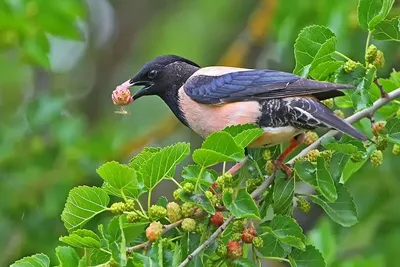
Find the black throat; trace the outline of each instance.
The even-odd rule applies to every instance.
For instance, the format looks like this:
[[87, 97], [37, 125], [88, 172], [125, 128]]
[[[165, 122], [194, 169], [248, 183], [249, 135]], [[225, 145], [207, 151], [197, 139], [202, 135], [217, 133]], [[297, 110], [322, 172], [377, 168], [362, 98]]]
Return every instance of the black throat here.
[[195, 66], [185, 63], [180, 63], [178, 64], [174, 64], [170, 73], [169, 72], [169, 77], [166, 77], [166, 83], [165, 83], [168, 88], [163, 92], [159, 94], [159, 95], [178, 119], [186, 126], [188, 126], [187, 121], [179, 105], [179, 100], [178, 91], [184, 84], [192, 74], [199, 70], [199, 67]]

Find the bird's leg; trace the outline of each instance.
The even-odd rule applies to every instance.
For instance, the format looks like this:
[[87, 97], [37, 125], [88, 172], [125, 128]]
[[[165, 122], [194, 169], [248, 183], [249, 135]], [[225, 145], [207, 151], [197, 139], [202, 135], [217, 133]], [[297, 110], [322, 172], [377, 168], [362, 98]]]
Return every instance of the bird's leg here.
[[278, 168], [280, 168], [285, 171], [288, 177], [291, 177], [292, 172], [291, 168], [284, 164], [283, 162], [289, 154], [295, 150], [299, 145], [303, 143], [305, 134], [303, 133], [300, 134], [290, 139], [290, 144], [281, 154], [275, 161], [275, 168], [274, 172], [278, 170]]

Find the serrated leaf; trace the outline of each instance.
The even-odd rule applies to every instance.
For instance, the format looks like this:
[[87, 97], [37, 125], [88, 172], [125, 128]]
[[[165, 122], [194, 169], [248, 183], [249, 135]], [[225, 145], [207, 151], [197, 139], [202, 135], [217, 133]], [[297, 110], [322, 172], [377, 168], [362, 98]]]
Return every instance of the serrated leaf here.
[[162, 148], [146, 147], [140, 153], [130, 160], [129, 165], [132, 168], [138, 171], [144, 163], [145, 163], [156, 153], [160, 151], [161, 149]]
[[111, 257], [111, 255], [107, 253], [106, 252], [99, 249], [92, 249], [91, 253], [90, 254], [90, 261], [92, 265], [98, 265], [103, 264], [109, 261]]
[[339, 61], [331, 60], [322, 63], [318, 65], [310, 72], [310, 76], [314, 79], [320, 81], [328, 81], [334, 74], [344, 63], [345, 62]]
[[240, 125], [235, 125], [229, 126], [225, 128], [221, 131], [226, 132], [229, 134], [233, 137], [235, 137], [244, 131], [248, 130], [257, 129], [261, 129], [255, 124], [238, 124]]
[[244, 153], [244, 149], [236, 144], [236, 143], [232, 136], [226, 132], [216, 132], [208, 136], [206, 140], [203, 143], [201, 149], [197, 149], [193, 154], [193, 160], [198, 164], [204, 167], [208, 167], [225, 161], [232, 162], [236, 162], [241, 161], [245, 158]]
[[240, 188], [236, 195], [229, 192], [226, 192], [223, 196], [223, 202], [226, 208], [237, 218], [253, 218], [260, 219], [259, 211], [254, 201], [250, 195], [245, 188]]
[[276, 257], [285, 258], [288, 254], [290, 251], [290, 246], [281, 243], [274, 235], [270, 234], [267, 234], [262, 236], [263, 241], [264, 245], [262, 248], [257, 248], [257, 250], [262, 256], [267, 257]]
[[400, 17], [396, 17], [389, 20], [385, 20], [381, 22], [377, 25], [373, 31], [373, 38], [376, 40], [396, 41], [400, 42]]
[[128, 196], [134, 198], [138, 198], [138, 183], [136, 171], [126, 165], [113, 161], [101, 165], [96, 171], [105, 182], [104, 188], [107, 192], [120, 197], [123, 196]]
[[190, 202], [200, 207], [209, 213], [215, 213], [215, 209], [211, 202], [205, 195], [203, 192], [194, 194], [185, 192], [182, 190], [184, 192], [181, 192], [180, 197], [184, 202]]
[[291, 215], [293, 211], [293, 202], [295, 183], [294, 179], [292, 178], [287, 179], [284, 175], [280, 175], [275, 179], [275, 183], [273, 189], [273, 201], [274, 201], [272, 206], [275, 214], [287, 215]]
[[359, 162], [354, 162], [350, 160], [347, 160], [347, 162], [345, 166], [344, 167], [341, 180], [344, 182], [342, 183], [346, 183], [350, 177], [354, 174], [368, 161], [369, 157], [371, 154], [375, 149], [375, 147], [373, 146], [371, 146], [368, 148], [366, 153], [359, 151], [364, 154], [363, 157], [363, 159]]
[[316, 179], [319, 190], [319, 191], [328, 201], [333, 202], [338, 198], [337, 194], [333, 179], [332, 178], [325, 165], [325, 161], [323, 157], [318, 157], [317, 160], [317, 164]]
[[345, 154], [351, 155], [355, 154], [358, 150], [358, 149], [355, 145], [348, 143], [341, 143], [337, 141], [334, 137], [327, 137], [323, 139], [321, 143], [325, 148], [331, 150], [344, 153]]
[[292, 217], [286, 216], [277, 215], [271, 221], [268, 226], [263, 226], [260, 228], [264, 229], [274, 235], [281, 243], [285, 243], [291, 246], [293, 246], [303, 250], [305, 249], [305, 242], [306, 238], [302, 231], [301, 227], [297, 223]]
[[389, 142], [397, 144], [400, 144], [400, 118], [394, 117], [389, 119], [388, 118], [386, 125], [386, 138]]
[[106, 192], [100, 188], [84, 186], [80, 186], [70, 190], [65, 207], [61, 215], [61, 218], [65, 226], [68, 231], [72, 231], [86, 224], [90, 219], [106, 210], [110, 200]]
[[289, 261], [292, 267], [322, 267], [326, 266], [324, 259], [321, 254], [317, 249], [310, 245], [308, 245], [304, 251], [303, 251], [296, 249], [289, 255]]
[[335, 230], [332, 224], [327, 217], [322, 219], [323, 220], [319, 220], [318, 224], [308, 233], [307, 238], [309, 244], [313, 244], [316, 248], [316, 249], [320, 251], [328, 266], [336, 259], [337, 251], [341, 248], [337, 246], [337, 238]]
[[17, 261], [10, 266], [11, 267], [49, 267], [50, 265], [50, 260], [48, 256], [44, 254], [36, 254], [31, 256], [25, 257]]
[[297, 40], [296, 38], [294, 53], [295, 53], [296, 65], [294, 71], [294, 73], [299, 75], [303, 77], [307, 77], [310, 72], [317, 66], [323, 62], [332, 61], [331, 54], [335, 51], [336, 39], [335, 35], [326, 27], [317, 25], [313, 25], [303, 29], [299, 34]]
[[357, 10], [358, 16], [358, 20], [361, 27], [365, 30], [373, 30], [377, 24], [384, 20], [389, 13], [395, 0], [360, 0], [358, 6]]
[[59, 263], [59, 267], [75, 267], [79, 265], [79, 258], [76, 252], [73, 248], [65, 246], [58, 246], [56, 249], [56, 255], [58, 259]]
[[316, 180], [316, 167], [309, 161], [297, 161], [294, 167], [294, 170], [300, 179], [305, 182], [311, 185], [315, 188], [318, 187]]
[[[200, 174], [202, 167], [198, 165], [188, 165], [183, 168], [182, 173], [182, 178], [188, 181], [195, 182], [197, 182], [197, 179]], [[205, 185], [209, 186], [217, 179], [218, 175], [214, 170], [203, 170], [201, 177], [199, 182]]]
[[60, 241], [72, 246], [80, 248], [100, 248], [101, 246], [101, 241], [99, 237], [93, 231], [85, 229], [78, 229], [67, 236], [63, 236], [59, 238]]
[[184, 158], [188, 156], [190, 152], [190, 145], [186, 143], [177, 143], [177, 144], [170, 146], [164, 148], [154, 154], [146, 163], [141, 165], [140, 172], [142, 175], [144, 185], [149, 189], [153, 189], [158, 183], [158, 182], [164, 178], [173, 176], [177, 165], [184, 160]]
[[341, 184], [336, 184], [336, 188], [338, 196], [336, 201], [332, 203], [326, 200], [324, 197], [320, 196], [310, 195], [310, 199], [316, 204], [322, 207], [329, 217], [334, 221], [346, 227], [352, 226], [358, 222], [357, 215], [357, 211], [352, 197], [345, 187]]

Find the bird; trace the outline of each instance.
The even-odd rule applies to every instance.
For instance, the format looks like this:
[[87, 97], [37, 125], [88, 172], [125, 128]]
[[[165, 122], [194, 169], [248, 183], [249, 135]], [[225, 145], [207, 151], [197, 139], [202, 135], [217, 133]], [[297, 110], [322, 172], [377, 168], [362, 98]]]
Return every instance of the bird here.
[[182, 123], [204, 138], [215, 132], [220, 131], [228, 126], [244, 124], [254, 124], [261, 128], [265, 133], [247, 147], [252, 148], [270, 147], [290, 140], [289, 146], [275, 161], [275, 167], [283, 169], [290, 177], [291, 169], [283, 163], [285, 158], [303, 142], [305, 132], [319, 127], [335, 129], [356, 139], [364, 141], [369, 140], [366, 136], [344, 120], [335, 115], [333, 111], [323, 104], [323, 100], [345, 95], [340, 89], [350, 90], [355, 88], [351, 85], [317, 81], [301, 77], [291, 73], [266, 69], [252, 69], [223, 66], [212, 66], [202, 67], [193, 61], [177, 55], [162, 55], [146, 63], [132, 78], [121, 84], [116, 88], [123, 89], [128, 89], [136, 85], [143, 87], [129, 98], [129, 103], [145, 96], [155, 95], [162, 99], [178, 119]]

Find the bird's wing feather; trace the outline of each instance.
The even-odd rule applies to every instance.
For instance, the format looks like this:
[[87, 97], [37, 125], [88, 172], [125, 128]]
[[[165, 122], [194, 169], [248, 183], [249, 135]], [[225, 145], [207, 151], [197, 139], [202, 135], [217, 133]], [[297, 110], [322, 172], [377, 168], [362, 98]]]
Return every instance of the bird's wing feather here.
[[247, 70], [243, 71], [236, 71], [216, 76], [204, 75], [205, 74], [194, 75], [188, 79], [184, 86], [185, 93], [192, 99], [197, 102], [205, 104], [217, 104], [253, 100], [262, 100], [294, 96], [309, 95], [313, 95], [320, 99], [344, 95], [337, 89], [347, 89], [354, 88], [350, 85], [336, 84], [325, 82], [320, 82], [303, 78], [293, 74], [271, 70]]
[[302, 98], [298, 97], [287, 100], [295, 113], [296, 122], [301, 127], [307, 126], [305, 128], [312, 126], [313, 127], [321, 126], [336, 129], [341, 132], [349, 135], [356, 139], [365, 140], [369, 139], [350, 124], [345, 121], [337, 116], [328, 108], [324, 105], [318, 101], [314, 100], [310, 98]]

